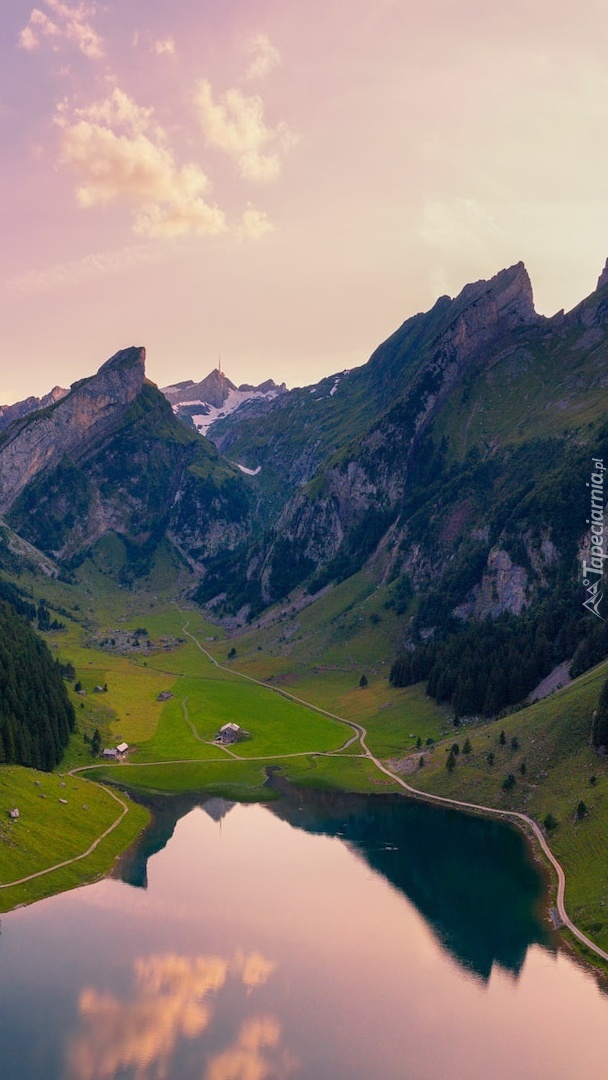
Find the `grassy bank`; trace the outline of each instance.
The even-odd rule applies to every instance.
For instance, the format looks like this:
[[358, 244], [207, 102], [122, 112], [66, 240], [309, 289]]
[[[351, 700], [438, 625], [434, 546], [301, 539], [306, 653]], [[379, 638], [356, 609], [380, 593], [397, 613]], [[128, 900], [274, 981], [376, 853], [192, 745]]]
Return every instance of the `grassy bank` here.
[[[406, 778], [416, 787], [441, 795], [504, 809], [520, 810], [544, 824], [549, 844], [565, 870], [567, 881], [565, 900], [568, 913], [575, 923], [605, 950], [608, 946], [608, 759], [596, 753], [589, 744], [592, 713], [608, 671], [608, 665], [600, 665], [546, 700], [494, 722], [458, 728], [426, 758], [425, 766]], [[450, 746], [460, 746], [452, 772], [446, 766]], [[472, 752], [463, 754], [464, 742], [468, 737]]]
[[[113, 866], [117, 856], [135, 839], [150, 818], [146, 810], [121, 795], [128, 811], [114, 830], [85, 858], [79, 858], [122, 816], [123, 808], [107, 790], [76, 777], [43, 773], [15, 766], [2, 766], [0, 774], [0, 911], [70, 889], [106, 874]], [[21, 884], [10, 883], [76, 858], [76, 861]], [[8, 812], [13, 808], [19, 809], [19, 819], [11, 820]]]

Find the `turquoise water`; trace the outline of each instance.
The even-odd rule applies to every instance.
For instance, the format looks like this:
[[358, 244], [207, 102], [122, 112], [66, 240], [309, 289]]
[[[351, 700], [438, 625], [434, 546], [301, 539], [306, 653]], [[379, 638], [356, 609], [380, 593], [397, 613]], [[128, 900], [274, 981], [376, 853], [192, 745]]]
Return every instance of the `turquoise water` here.
[[161, 803], [152, 829], [120, 869], [120, 876], [3, 916], [0, 941], [0, 1078], [7, 1080], [344, 1080], [591, 1080], [606, 1075], [608, 1000], [591, 976], [559, 951], [542, 916], [543, 884], [519, 834], [497, 824], [389, 798], [339, 797], [290, 791], [270, 807], [234, 805], [215, 798], [198, 807], [182, 800]]

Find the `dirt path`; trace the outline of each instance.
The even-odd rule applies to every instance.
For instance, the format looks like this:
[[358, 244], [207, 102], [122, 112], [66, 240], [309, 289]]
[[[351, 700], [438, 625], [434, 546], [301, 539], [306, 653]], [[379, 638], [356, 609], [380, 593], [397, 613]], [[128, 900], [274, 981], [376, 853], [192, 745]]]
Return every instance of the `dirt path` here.
[[[107, 836], [113, 832], [124, 818], [128, 811], [128, 806], [121, 798], [112, 791], [104, 786], [94, 781], [89, 782], [95, 783], [105, 791], [122, 807], [122, 811], [118, 818], [96, 839], [86, 851], [81, 854], [47, 868], [8, 883], [0, 884], [0, 889], [7, 889], [30, 881], [72, 864], [89, 856]], [[71, 771], [68, 775], [72, 775]]]
[[[189, 712], [187, 705], [187, 699], [186, 697], [181, 700], [181, 705], [185, 721], [195, 739], [205, 745], [212, 745], [209, 741], [204, 739], [198, 732], [194, 724], [190, 719]], [[213, 745], [218, 746], [230, 756], [237, 757], [228, 747], [220, 743], [213, 743]]]
[[[331, 718], [346, 724], [355, 731], [355, 735], [340, 749], [342, 750], [358, 740], [363, 752], [363, 756], [369, 760], [383, 773], [399, 785], [410, 795], [418, 799], [458, 809], [491, 815], [524, 827], [532, 833], [557, 875], [557, 893], [556, 906], [562, 925], [566, 928], [583, 944], [602, 959], [608, 962], [608, 953], [586, 936], [570, 919], [565, 908], [565, 897], [566, 877], [563, 868], [551, 850], [539, 825], [526, 814], [515, 811], [505, 811], [496, 808], [432, 794], [415, 788], [385, 766], [375, 757], [366, 744], [367, 730], [361, 725], [313, 705], [285, 691], [234, 670], [233, 674], [271, 690]], [[207, 652], [194, 635], [187, 631], [187, 621], [183, 630], [215, 666], [222, 670], [229, 671], [233, 670], [222, 666]]]

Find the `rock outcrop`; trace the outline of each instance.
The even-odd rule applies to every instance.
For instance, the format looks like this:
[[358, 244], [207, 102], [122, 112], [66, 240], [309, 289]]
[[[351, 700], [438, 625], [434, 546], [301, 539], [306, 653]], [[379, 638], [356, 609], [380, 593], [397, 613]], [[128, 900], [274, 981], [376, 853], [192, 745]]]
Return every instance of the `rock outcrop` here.
[[145, 350], [141, 348], [128, 348], [117, 353], [101, 367], [96, 375], [73, 385], [70, 391], [49, 406], [13, 423], [0, 438], [0, 513], [6, 513], [26, 486], [44, 470], [52, 469], [66, 455], [75, 457], [96, 438], [108, 432], [119, 421], [142, 388], [145, 380]]

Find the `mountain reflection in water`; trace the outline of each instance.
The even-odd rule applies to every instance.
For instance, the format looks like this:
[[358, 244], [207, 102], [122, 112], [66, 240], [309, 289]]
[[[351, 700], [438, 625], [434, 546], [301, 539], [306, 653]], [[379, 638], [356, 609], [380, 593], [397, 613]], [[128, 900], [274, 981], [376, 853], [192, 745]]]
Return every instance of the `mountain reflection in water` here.
[[[281, 797], [267, 805], [268, 811], [298, 829], [339, 839], [411, 901], [443, 945], [462, 966], [487, 981], [495, 964], [517, 977], [530, 945], [539, 944], [554, 951], [557, 943], [542, 915], [545, 886], [522, 835], [502, 823], [410, 801], [397, 796], [348, 795], [297, 789], [275, 778]], [[216, 797], [203, 801], [187, 798], [151, 800], [154, 820], [139, 844], [123, 861], [118, 874], [124, 882], [146, 888], [147, 860], [167, 844], [179, 819], [197, 804], [219, 824], [234, 804]]]

